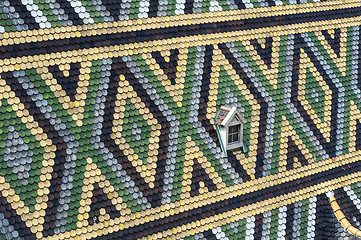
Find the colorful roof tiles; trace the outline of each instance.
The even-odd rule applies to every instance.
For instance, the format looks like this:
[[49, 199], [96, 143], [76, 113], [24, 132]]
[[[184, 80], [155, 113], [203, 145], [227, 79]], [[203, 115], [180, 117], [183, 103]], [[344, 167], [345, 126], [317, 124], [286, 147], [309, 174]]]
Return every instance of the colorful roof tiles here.
[[[212, 0], [192, 1], [44, 0], [0, 1], [0, 239], [182, 239], [186, 240], [340, 239], [360, 236], [361, 225], [361, 129], [360, 36], [361, 2], [357, 0], [344, 1]], [[243, 127], [243, 144], [247, 151], [239, 149], [228, 150], [225, 158], [216, 129], [215, 116], [222, 106], [236, 107], [246, 121]]]

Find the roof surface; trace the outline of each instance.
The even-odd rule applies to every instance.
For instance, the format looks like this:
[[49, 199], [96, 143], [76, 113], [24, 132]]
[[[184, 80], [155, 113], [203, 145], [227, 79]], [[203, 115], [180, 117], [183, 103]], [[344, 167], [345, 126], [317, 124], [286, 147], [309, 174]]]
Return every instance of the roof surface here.
[[[360, 38], [361, 2], [357, 0], [312, 1], [264, 0], [133, 0], [7, 0], [0, 3], [0, 239], [219, 239], [225, 240], [238, 239], [348, 239], [361, 226], [361, 107]], [[215, 115], [222, 105], [237, 107], [245, 119], [243, 141], [249, 152], [228, 151], [227, 158], [223, 157], [214, 124]]]
[[218, 117], [217, 115], [215, 120], [214, 120], [216, 125], [222, 126], [221, 125], [221, 124], [226, 117], [230, 112], [232, 108], [227, 106], [221, 106], [219, 110], [219, 112]]

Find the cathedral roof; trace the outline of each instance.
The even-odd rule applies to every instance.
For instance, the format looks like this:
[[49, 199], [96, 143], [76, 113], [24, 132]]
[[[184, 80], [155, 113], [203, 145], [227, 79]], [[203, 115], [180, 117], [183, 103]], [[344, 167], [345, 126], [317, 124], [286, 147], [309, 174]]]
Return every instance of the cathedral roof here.
[[[182, 239], [186, 240], [211, 239], [345, 239], [353, 235], [360, 236], [361, 210], [361, 112], [360, 37], [361, 3], [357, 0], [342, 1], [246, 0], [40, 0], [0, 0], [0, 239]], [[241, 118], [243, 138], [242, 149], [223, 150], [216, 126], [227, 126], [228, 117], [237, 112]]]

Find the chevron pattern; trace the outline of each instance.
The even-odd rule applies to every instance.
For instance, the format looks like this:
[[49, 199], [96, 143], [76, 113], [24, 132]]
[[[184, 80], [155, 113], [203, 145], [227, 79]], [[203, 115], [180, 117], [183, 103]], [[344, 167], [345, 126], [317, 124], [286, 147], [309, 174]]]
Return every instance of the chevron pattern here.
[[298, 1], [292, 0], [206, 0], [202, 1], [194, 0], [138, 0], [134, 1], [126, 0], [123, 1], [119, 0], [4, 0], [0, 2], [0, 33], [9, 32], [16, 32], [37, 29], [48, 29], [50, 28], [102, 23], [106, 22], [121, 21], [159, 17], [181, 15], [195, 13], [199, 13], [225, 11], [279, 6], [300, 4], [304, 4], [308, 2], [320, 2], [320, 0], [302, 0]]
[[[230, 239], [345, 239], [353, 237], [335, 217], [326, 193], [332, 191], [347, 219], [354, 227], [361, 228], [361, 102], [360, 21], [361, 7], [354, 3], [299, 1], [184, 2], [68, 1], [2, 1], [0, 62], [0, 239]], [[215, 116], [221, 105], [236, 106], [246, 119], [243, 141], [249, 151], [233, 150], [223, 156], [214, 124]], [[161, 21], [164, 26], [158, 26], [154, 17], [181, 14], [187, 22], [167, 22], [168, 16]], [[233, 9], [258, 8], [257, 16], [228, 15]], [[153, 20], [138, 23], [120, 21], [146, 17]], [[219, 11], [225, 19], [202, 12]], [[292, 13], [293, 5], [301, 7], [303, 12]], [[210, 18], [199, 20], [196, 14], [185, 13], [199, 13]], [[307, 10], [300, 6], [315, 6]], [[39, 28], [49, 28], [47, 33]]]

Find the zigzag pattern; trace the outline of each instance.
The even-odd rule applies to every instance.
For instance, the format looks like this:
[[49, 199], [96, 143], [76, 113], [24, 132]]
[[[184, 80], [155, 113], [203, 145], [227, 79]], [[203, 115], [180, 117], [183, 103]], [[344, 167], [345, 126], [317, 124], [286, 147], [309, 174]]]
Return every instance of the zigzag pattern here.
[[0, 33], [57, 27], [73, 26], [87, 24], [94, 24], [106, 22], [120, 21], [158, 17], [198, 13], [224, 11], [288, 5], [292, 5], [297, 3], [302, 4], [309, 2], [321, 2], [318, 0], [309, 1], [305, 0], [298, 1], [292, 0], [283, 1], [279, 0], [200, 0], [177, 0], [173, 1], [169, 0], [138, 0], [136, 1], [124, 0], [34, 0], [20, 1], [22, 0], [5, 0], [0, 2]]
[[[50, 35], [45, 39], [33, 39], [40, 31], [29, 32], [28, 41], [16, 36], [2, 35], [0, 69], [0, 237], [10, 239], [236, 239], [344, 239], [351, 236], [336, 219], [325, 193], [332, 191], [350, 223], [361, 228], [361, 167], [359, 160], [361, 145], [361, 82], [359, 9], [347, 6], [342, 9], [343, 15], [333, 15], [340, 9], [313, 11], [298, 15], [265, 16], [257, 18], [219, 20], [215, 17], [199, 23], [153, 29], [153, 23], [132, 30], [99, 24], [98, 29], [105, 28], [105, 32], [63, 30], [67, 34], [56, 36]], [[248, 151], [228, 150], [228, 157], [223, 156], [214, 124], [215, 113], [221, 105], [236, 106], [246, 119], [243, 139]], [[77, 7], [72, 16], [82, 7], [113, 6], [112, 14], [119, 14], [118, 4], [103, 0], [86, 6], [87, 1], [39, 1], [33, 4], [42, 4]], [[54, 14], [58, 18], [70, 19], [68, 9]], [[3, 9], [15, 6], [5, 1]], [[292, 23], [296, 16], [301, 16], [297, 23]], [[25, 9], [21, 3], [15, 9]], [[258, 4], [271, 4], [270, 0]], [[316, 22], [306, 16], [316, 17]], [[327, 7], [329, 3], [318, 3]]]

